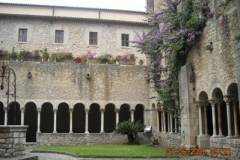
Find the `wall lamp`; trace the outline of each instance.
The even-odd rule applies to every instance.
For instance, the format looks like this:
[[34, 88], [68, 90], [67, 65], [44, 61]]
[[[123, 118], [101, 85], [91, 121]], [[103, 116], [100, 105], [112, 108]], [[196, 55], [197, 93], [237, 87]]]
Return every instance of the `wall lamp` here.
[[32, 73], [30, 72], [28, 72], [27, 76], [29, 79], [32, 78]]
[[213, 49], [213, 43], [211, 41], [210, 44], [205, 47], [206, 50], [212, 51]]

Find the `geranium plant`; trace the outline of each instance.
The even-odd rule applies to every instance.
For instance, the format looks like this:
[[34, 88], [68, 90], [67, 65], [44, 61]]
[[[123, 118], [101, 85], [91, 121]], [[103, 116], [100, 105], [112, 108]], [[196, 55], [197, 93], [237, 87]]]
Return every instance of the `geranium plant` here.
[[91, 51], [89, 49], [86, 54], [83, 56], [86, 58], [94, 58], [96, 55], [97, 54]]
[[74, 57], [74, 62], [80, 63], [81, 62], [82, 62], [85, 57], [82, 55], [78, 55]]

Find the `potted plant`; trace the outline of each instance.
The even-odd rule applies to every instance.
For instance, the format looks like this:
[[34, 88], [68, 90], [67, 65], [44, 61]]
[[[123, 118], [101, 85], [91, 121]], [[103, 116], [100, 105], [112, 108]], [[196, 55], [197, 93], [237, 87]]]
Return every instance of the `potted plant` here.
[[43, 62], [47, 62], [49, 58], [49, 53], [46, 48], [45, 49], [40, 51], [42, 54], [42, 60]]
[[56, 61], [59, 62], [73, 62], [73, 54], [72, 53], [68, 53], [60, 52], [61, 53], [56, 53]]
[[22, 50], [21, 52], [20, 50], [19, 57], [20, 58], [24, 61], [39, 61], [41, 57], [40, 55], [40, 51], [39, 50], [35, 50], [31, 52], [30, 51]]
[[125, 53], [127, 54], [118, 55], [116, 58], [117, 60], [120, 64], [121, 65], [135, 65], [135, 55], [131, 53]]
[[105, 64], [110, 62], [112, 60], [110, 59], [114, 59], [113, 58], [111, 54], [105, 54], [101, 55], [97, 57], [101, 62], [101, 63]]
[[0, 49], [0, 60], [10, 60], [10, 56], [8, 51]]
[[12, 61], [16, 61], [18, 56], [18, 54], [19, 53], [15, 52], [15, 47], [13, 47], [12, 49], [12, 53], [11, 51], [10, 56]]
[[74, 62], [77, 63], [81, 63], [83, 61], [84, 57], [85, 56], [79, 55], [78, 55], [74, 57]]
[[87, 60], [88, 63], [100, 63], [100, 61], [97, 57], [96, 59], [96, 53], [92, 52], [89, 50], [88, 50], [86, 54], [84, 56]]

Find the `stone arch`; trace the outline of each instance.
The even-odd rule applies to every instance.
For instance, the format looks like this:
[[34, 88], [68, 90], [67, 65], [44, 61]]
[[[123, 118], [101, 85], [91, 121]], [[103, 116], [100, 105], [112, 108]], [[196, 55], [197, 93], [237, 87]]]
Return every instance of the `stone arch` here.
[[228, 86], [226, 95], [230, 96], [231, 97], [237, 98], [238, 94], [238, 87], [237, 83], [232, 83]]
[[57, 133], [69, 133], [70, 125], [70, 116], [69, 107], [67, 103], [60, 103], [58, 107], [57, 114], [57, 124], [56, 128], [57, 126], [56, 130], [57, 128]]
[[119, 118], [119, 122], [127, 121], [130, 120], [130, 109], [129, 111], [130, 107], [129, 104], [122, 104], [120, 107]]
[[198, 97], [198, 100], [201, 102], [207, 102], [208, 100], [208, 96], [206, 92], [205, 91], [201, 91]]
[[21, 125], [21, 117], [20, 104], [17, 102], [11, 102], [8, 107], [9, 108], [8, 115], [8, 125]]
[[0, 101], [0, 125], [4, 125], [4, 120], [5, 116], [4, 107], [3, 103]]
[[40, 131], [43, 133], [53, 133], [54, 122], [54, 118], [53, 105], [51, 103], [47, 102], [45, 103], [43, 103], [41, 109], [42, 107], [41, 111], [40, 126]]
[[99, 104], [95, 103], [94, 103], [90, 105], [89, 115], [88, 119], [89, 125], [89, 133], [100, 133], [101, 125], [101, 117], [100, 108]]
[[82, 103], [78, 103], [76, 104], [75, 105], [73, 111], [73, 133], [84, 133], [85, 131], [85, 115], [86, 117], [85, 111], [85, 107]]
[[37, 108], [36, 104], [32, 102], [28, 102], [27, 104], [26, 102], [25, 108], [24, 121], [24, 125], [28, 125], [26, 136], [26, 142], [36, 142], [37, 123], [37, 118], [38, 114], [37, 112]]
[[137, 104], [135, 108], [134, 115], [134, 120], [137, 121], [141, 121], [139, 122], [144, 123], [144, 106], [141, 104]]
[[216, 88], [212, 91], [212, 95], [211, 99], [216, 100], [222, 100], [223, 98], [223, 93], [221, 89], [220, 88]]
[[116, 122], [116, 116], [115, 109], [115, 105], [111, 103], [110, 103], [105, 106], [104, 117], [104, 131], [107, 133], [112, 133], [115, 128]]

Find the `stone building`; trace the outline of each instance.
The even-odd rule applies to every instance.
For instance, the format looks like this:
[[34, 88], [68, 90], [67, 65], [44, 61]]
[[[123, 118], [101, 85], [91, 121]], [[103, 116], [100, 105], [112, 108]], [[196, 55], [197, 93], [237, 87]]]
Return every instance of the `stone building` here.
[[[7, 101], [5, 89], [0, 92], [0, 125], [28, 125], [26, 137], [26, 142], [37, 142], [40, 144], [72, 144], [105, 143], [126, 142], [126, 137], [112, 134], [116, 124], [125, 120], [140, 120], [145, 124], [154, 125], [156, 122], [151, 117], [156, 114], [156, 110], [152, 110], [149, 97], [152, 91], [149, 87], [149, 83], [146, 79], [146, 74], [138, 63], [141, 58], [146, 64], [146, 59], [131, 42], [136, 39], [137, 33], [149, 31], [149, 26], [145, 20], [146, 12], [141, 12], [105, 9], [50, 6], [0, 3], [0, 49], [11, 51], [14, 46], [15, 51], [42, 49], [47, 48], [49, 52], [71, 52], [75, 55], [84, 54], [88, 49], [100, 55], [106, 53], [110, 53], [114, 56], [126, 53], [134, 53], [136, 57], [136, 65], [131, 66], [115, 64], [90, 64], [42, 62], [10, 61], [6, 63], [16, 72], [17, 86], [17, 101], [15, 104], [12, 97]], [[91, 39], [93, 33], [95, 38], [94, 43]], [[154, 132], [158, 130], [155, 125], [153, 128]]]

